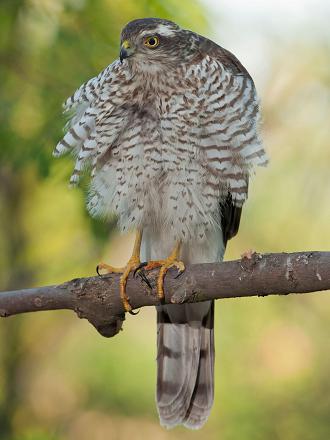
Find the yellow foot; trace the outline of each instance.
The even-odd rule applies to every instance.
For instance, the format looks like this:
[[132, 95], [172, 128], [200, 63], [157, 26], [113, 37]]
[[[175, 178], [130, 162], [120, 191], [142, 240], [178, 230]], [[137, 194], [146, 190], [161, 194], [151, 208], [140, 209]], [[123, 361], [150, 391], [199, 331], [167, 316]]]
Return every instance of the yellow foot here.
[[129, 299], [126, 293], [126, 287], [128, 278], [131, 271], [135, 271], [141, 264], [139, 257], [135, 256], [132, 256], [125, 267], [120, 268], [116, 268], [110, 265], [104, 263], [100, 263], [96, 269], [99, 275], [105, 274], [116, 273], [122, 273], [119, 283], [120, 287], [120, 296], [122, 300], [125, 311], [135, 315], [137, 313], [132, 312], [132, 308], [129, 302]]
[[149, 261], [146, 265], [143, 265], [143, 269], [147, 271], [156, 268], [160, 267], [160, 269], [157, 281], [157, 294], [159, 299], [162, 300], [164, 297], [164, 282], [165, 276], [168, 270], [173, 267], [177, 268], [178, 272], [178, 276], [185, 271], [185, 266], [183, 262], [179, 260], [177, 260], [176, 256], [171, 256], [164, 260]]

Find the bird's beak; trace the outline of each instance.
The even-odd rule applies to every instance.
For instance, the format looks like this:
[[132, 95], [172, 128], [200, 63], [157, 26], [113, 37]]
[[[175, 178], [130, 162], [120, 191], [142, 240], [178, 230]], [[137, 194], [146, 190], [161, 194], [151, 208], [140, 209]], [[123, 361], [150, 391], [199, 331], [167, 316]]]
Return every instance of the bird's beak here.
[[129, 41], [128, 40], [124, 40], [121, 46], [120, 55], [120, 60], [122, 64], [123, 60], [127, 58], [133, 54], [133, 49]]

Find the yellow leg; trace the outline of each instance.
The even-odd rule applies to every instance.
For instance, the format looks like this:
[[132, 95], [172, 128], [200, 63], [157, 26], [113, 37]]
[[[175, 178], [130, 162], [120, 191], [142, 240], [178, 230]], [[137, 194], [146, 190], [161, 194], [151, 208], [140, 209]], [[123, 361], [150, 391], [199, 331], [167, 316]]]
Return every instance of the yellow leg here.
[[136, 236], [133, 250], [132, 255], [128, 262], [126, 266], [121, 268], [116, 268], [104, 263], [100, 263], [97, 267], [97, 272], [99, 275], [102, 270], [103, 274], [116, 273], [122, 273], [119, 283], [120, 287], [120, 296], [122, 300], [126, 312], [131, 312], [132, 308], [129, 301], [126, 291], [127, 280], [131, 271], [133, 271], [140, 266], [140, 252], [142, 237], [142, 230], [137, 230]]
[[157, 294], [160, 300], [164, 298], [164, 279], [167, 272], [171, 267], [176, 267], [180, 274], [185, 270], [185, 266], [183, 262], [179, 260], [182, 245], [181, 241], [178, 241], [174, 249], [167, 259], [163, 260], [150, 261], [144, 268], [146, 270], [150, 270], [154, 268], [160, 267], [160, 269], [157, 281]]

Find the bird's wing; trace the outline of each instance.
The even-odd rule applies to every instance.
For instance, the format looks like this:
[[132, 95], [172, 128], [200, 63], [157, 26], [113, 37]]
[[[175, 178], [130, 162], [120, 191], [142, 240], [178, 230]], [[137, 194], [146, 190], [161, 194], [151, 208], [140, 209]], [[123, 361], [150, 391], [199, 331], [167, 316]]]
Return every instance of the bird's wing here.
[[[221, 121], [218, 128], [218, 140], [214, 134], [214, 117], [212, 129], [206, 128], [208, 132], [212, 132], [208, 140], [212, 139], [211, 148], [206, 147], [208, 151], [207, 157], [211, 161], [212, 171], [220, 170], [224, 173], [227, 183], [227, 196], [221, 198], [219, 208], [221, 224], [221, 236], [219, 242], [224, 249], [228, 241], [237, 234], [240, 224], [242, 205], [247, 196], [249, 173], [253, 166], [262, 164], [267, 161], [258, 137], [257, 130], [258, 121], [255, 114], [258, 110], [252, 79], [246, 70], [234, 55], [203, 38], [202, 45], [202, 52], [215, 56], [229, 74], [229, 80], [224, 88], [224, 93], [232, 94], [229, 103], [225, 96], [222, 103], [218, 107], [218, 116]], [[200, 428], [208, 417], [213, 403], [214, 393], [214, 315], [214, 301], [212, 301], [209, 311], [202, 320], [200, 330], [200, 353], [198, 370], [189, 406], [187, 410], [183, 424], [190, 428]], [[250, 135], [246, 133], [251, 140], [247, 145], [251, 151], [244, 157], [240, 147], [239, 138], [246, 126], [239, 121], [234, 131], [229, 125], [236, 122], [235, 115], [239, 118], [251, 118], [247, 127], [252, 127]], [[233, 111], [230, 102], [238, 98], [243, 100], [241, 108]], [[238, 146], [240, 158], [235, 157], [231, 149]], [[252, 154], [260, 160], [252, 163], [248, 156]], [[250, 92], [244, 98], [244, 88], [248, 85]], [[237, 80], [235, 76], [240, 76], [246, 80]], [[219, 102], [223, 93], [219, 92]], [[237, 87], [235, 92], [230, 89]], [[226, 137], [221, 137], [226, 131]], [[228, 129], [225, 127], [229, 120]], [[214, 95], [211, 100], [214, 102]]]
[[229, 193], [225, 199], [220, 201], [220, 208], [221, 228], [224, 245], [226, 246], [227, 242], [237, 234], [239, 229], [240, 222], [242, 210], [242, 206], [236, 206], [233, 201], [231, 193]]
[[[232, 53], [203, 37], [199, 36], [199, 51], [196, 59], [203, 79], [199, 93], [204, 97], [203, 113], [200, 117], [200, 147], [204, 152], [211, 173], [215, 173], [224, 184], [224, 196], [230, 191], [233, 202], [236, 206], [242, 206], [247, 197], [249, 177], [253, 174], [256, 167], [267, 165], [268, 161], [260, 136], [260, 124], [259, 101], [253, 81], [246, 69]], [[196, 69], [194, 65], [191, 69]]]
[[[237, 234], [240, 222], [242, 206], [247, 197], [249, 177], [255, 166], [266, 165], [267, 159], [260, 140], [258, 131], [259, 117], [259, 106], [253, 81], [246, 70], [232, 54], [200, 36], [200, 48], [198, 66], [193, 63], [186, 77], [194, 76], [198, 70], [200, 76], [199, 99], [202, 104], [198, 124], [194, 133], [196, 137], [193, 141], [197, 143], [209, 170], [210, 175], [214, 175], [222, 184], [222, 195], [219, 202], [219, 213], [221, 228], [219, 239], [210, 245], [209, 261], [207, 256], [199, 256], [191, 250], [189, 262], [209, 262], [214, 256], [214, 250], [210, 247], [218, 247], [218, 257], [221, 261], [228, 240]], [[212, 407], [214, 395], [214, 302], [206, 302], [202, 304], [169, 305], [158, 308], [157, 318], [158, 326], [158, 358], [157, 402], [161, 423], [167, 427], [171, 427], [180, 424], [193, 429], [200, 428], [205, 422]]]
[[220, 46], [211, 40], [205, 37], [198, 35], [199, 45], [199, 52], [203, 58], [203, 56], [208, 55], [213, 58], [220, 62], [227, 70], [231, 72], [235, 75], [242, 75], [247, 77], [253, 82], [252, 78], [247, 70], [237, 58], [235, 55], [228, 50]]
[[[64, 111], [69, 113], [69, 120], [66, 126], [67, 131], [65, 135], [55, 148], [53, 155], [57, 157], [69, 152], [72, 152], [76, 157], [76, 163], [70, 181], [72, 185], [77, 184], [82, 170], [88, 166], [92, 166], [92, 176], [95, 169], [96, 163], [114, 141], [118, 133], [115, 129], [109, 132], [109, 120], [113, 114], [115, 107], [116, 94], [120, 88], [120, 84], [125, 74], [118, 60], [108, 66], [97, 76], [91, 79], [79, 87], [71, 97], [67, 99], [64, 105]], [[106, 122], [107, 130], [104, 129], [103, 123]]]

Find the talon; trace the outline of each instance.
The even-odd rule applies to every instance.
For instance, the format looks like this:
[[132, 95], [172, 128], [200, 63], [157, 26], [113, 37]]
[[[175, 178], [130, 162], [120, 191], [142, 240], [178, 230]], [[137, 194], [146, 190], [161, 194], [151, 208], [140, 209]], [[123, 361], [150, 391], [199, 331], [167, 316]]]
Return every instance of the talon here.
[[[139, 269], [139, 272], [138, 270], [137, 274], [147, 285], [151, 290], [152, 288], [152, 286], [144, 271], [144, 270]], [[136, 273], [136, 272], [137, 271], [133, 272]]]
[[178, 268], [178, 272], [177, 275], [173, 278], [177, 279], [178, 278], [183, 274], [184, 270], [179, 270]]
[[141, 262], [138, 267], [134, 270], [133, 276], [135, 277], [137, 273], [138, 272], [143, 268], [148, 265], [148, 262]]
[[119, 281], [120, 291], [120, 297], [122, 301], [125, 312], [135, 315], [139, 313], [139, 311], [135, 312], [133, 311], [126, 293], [126, 286], [129, 275], [132, 271], [135, 278], [137, 274], [151, 290], [152, 286], [144, 271], [160, 268], [157, 283], [157, 295], [160, 301], [163, 302], [165, 297], [164, 290], [164, 281], [167, 271], [174, 266], [178, 272], [175, 278], [177, 278], [185, 271], [185, 266], [183, 262], [179, 260], [179, 256], [181, 247], [181, 242], [178, 241], [173, 251], [167, 259], [145, 262], [141, 262], [139, 257], [142, 237], [142, 231], [137, 231], [137, 233], [132, 256], [124, 268], [115, 268], [107, 264], [101, 263], [96, 267], [96, 271], [99, 276], [102, 276], [101, 270], [105, 270], [108, 273], [120, 273], [122, 274]]
[[97, 273], [101, 276], [102, 276], [102, 273], [100, 273], [100, 270], [104, 270], [106, 272], [103, 274], [119, 273], [123, 273], [125, 270], [125, 268], [117, 268], [112, 266], [105, 263], [99, 263], [96, 268]]
[[105, 266], [104, 263], [99, 263], [96, 267], [96, 271], [98, 275], [98, 276], [102, 277], [103, 274], [99, 271], [105, 268], [103, 267]]
[[177, 268], [178, 272], [175, 278], [177, 278], [185, 271], [185, 266], [183, 262], [178, 259], [180, 254], [181, 242], [178, 242], [170, 256], [166, 260], [162, 260], [148, 261], [147, 265], [143, 265], [145, 270], [151, 270], [155, 268], [160, 267], [160, 269], [157, 281], [157, 294], [160, 301], [164, 301], [163, 300], [165, 296], [164, 291], [164, 281], [167, 271], [172, 267]]
[[165, 296], [164, 289], [164, 282], [166, 274], [170, 268], [174, 267], [178, 269], [178, 274], [174, 277], [177, 278], [183, 273], [185, 269], [185, 265], [182, 261], [178, 261], [176, 258], [177, 253], [174, 253], [176, 254], [170, 256], [164, 263], [161, 268], [159, 273], [159, 277], [157, 281], [157, 293], [160, 300], [163, 300]]
[[135, 273], [136, 270], [141, 264], [139, 256], [142, 237], [142, 231], [137, 231], [135, 242], [132, 255], [128, 262], [126, 266], [122, 268], [116, 268], [107, 264], [103, 263], [99, 264], [96, 269], [98, 273], [101, 277], [100, 270], [104, 270], [108, 273], [121, 273], [119, 282], [120, 292], [120, 296], [125, 312], [128, 312], [133, 315], [135, 315], [139, 312], [133, 312], [126, 291], [127, 281], [129, 276], [132, 271]]

